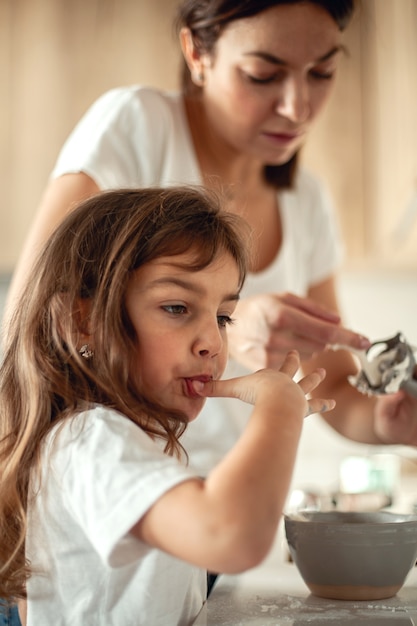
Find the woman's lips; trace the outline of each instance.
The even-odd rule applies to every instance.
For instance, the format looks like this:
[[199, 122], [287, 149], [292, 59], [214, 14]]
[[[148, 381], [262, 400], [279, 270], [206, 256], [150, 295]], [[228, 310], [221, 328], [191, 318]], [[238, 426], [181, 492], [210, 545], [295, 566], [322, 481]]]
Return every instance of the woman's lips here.
[[286, 144], [291, 143], [299, 139], [300, 135], [291, 133], [274, 133], [267, 132], [263, 133], [266, 138], [275, 142], [275, 143]]

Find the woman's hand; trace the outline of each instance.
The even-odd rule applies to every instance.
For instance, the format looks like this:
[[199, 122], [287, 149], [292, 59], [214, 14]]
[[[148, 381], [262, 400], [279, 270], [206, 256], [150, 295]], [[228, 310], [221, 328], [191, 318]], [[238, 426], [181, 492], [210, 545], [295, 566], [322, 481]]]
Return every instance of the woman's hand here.
[[412, 446], [417, 446], [417, 399], [409, 395], [403, 390], [394, 394], [385, 396], [380, 396], [377, 400], [375, 407], [375, 419], [374, 424], [375, 432], [382, 443], [391, 444], [398, 444]]
[[290, 349], [297, 350], [302, 360], [308, 359], [314, 354], [320, 352], [332, 344], [339, 344], [361, 349], [369, 347], [369, 341], [360, 335], [340, 326], [340, 317], [311, 299], [303, 298], [290, 293], [285, 294], [264, 294], [241, 299], [235, 311], [236, 323], [228, 328], [229, 348], [230, 356], [238, 362], [252, 370], [263, 368], [279, 368], [285, 356]]
[[325, 376], [324, 368], [318, 368], [304, 377], [296, 383], [293, 379], [300, 366], [299, 354], [293, 350], [284, 357], [284, 361], [278, 369], [263, 369], [249, 375], [226, 380], [211, 381], [207, 383], [195, 381], [195, 390], [201, 395], [207, 397], [233, 397], [261, 408], [272, 408], [274, 412], [286, 412], [293, 413], [299, 410], [302, 417], [311, 413], [328, 411], [334, 408], [335, 402], [331, 399], [316, 398], [307, 400], [306, 395], [310, 393], [321, 383]]

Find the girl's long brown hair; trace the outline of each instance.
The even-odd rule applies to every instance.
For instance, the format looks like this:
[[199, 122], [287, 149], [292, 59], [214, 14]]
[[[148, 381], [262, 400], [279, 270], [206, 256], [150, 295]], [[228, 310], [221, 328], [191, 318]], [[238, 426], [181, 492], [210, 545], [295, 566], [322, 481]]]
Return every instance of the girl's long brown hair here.
[[[30, 474], [39, 468], [42, 442], [53, 426], [93, 403], [99, 403], [118, 410], [152, 436], [166, 440], [165, 452], [179, 454], [181, 449], [178, 439], [186, 427], [186, 417], [148, 401], [134, 385], [129, 365], [137, 347], [137, 338], [125, 308], [125, 294], [131, 272], [158, 257], [195, 252], [194, 261], [187, 269], [193, 271], [207, 267], [220, 253], [227, 252], [236, 260], [242, 284], [246, 273], [247, 261], [241, 219], [223, 211], [213, 193], [197, 188], [175, 187], [168, 189], [119, 190], [102, 193], [85, 201], [72, 211], [49, 239], [34, 266], [11, 323], [0, 373], [0, 598], [11, 600], [25, 596], [25, 583], [30, 571], [24, 552], [29, 481]], [[89, 327], [93, 335], [94, 357], [87, 361], [79, 354], [82, 319], [80, 304], [85, 299], [89, 300]]]

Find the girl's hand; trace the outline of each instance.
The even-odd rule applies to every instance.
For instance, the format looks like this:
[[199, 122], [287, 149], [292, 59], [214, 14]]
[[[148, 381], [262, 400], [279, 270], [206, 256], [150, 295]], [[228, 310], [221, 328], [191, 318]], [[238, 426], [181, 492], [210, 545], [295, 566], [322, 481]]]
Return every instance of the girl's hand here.
[[328, 411], [334, 408], [335, 404], [334, 400], [317, 398], [307, 400], [306, 395], [313, 391], [325, 377], [325, 369], [319, 368], [296, 382], [292, 381], [300, 366], [300, 359], [298, 353], [292, 350], [284, 357], [284, 361], [279, 369], [264, 369], [248, 375], [231, 379], [212, 381], [205, 383], [195, 381], [194, 388], [203, 397], [233, 397], [253, 405], [262, 406], [266, 405], [273, 406], [275, 410], [282, 411], [287, 405], [294, 411], [298, 405], [304, 416], [316, 412]]
[[360, 335], [340, 326], [340, 316], [326, 309], [311, 299], [299, 297], [293, 294], [264, 294], [243, 299], [238, 303], [235, 313], [238, 322], [228, 328], [229, 352], [234, 359], [251, 370], [269, 367], [276, 368], [281, 365], [287, 352], [291, 349], [297, 350], [302, 360], [308, 359], [314, 354], [322, 351], [330, 344], [339, 344], [361, 349], [369, 347], [369, 341]]
[[[335, 403], [331, 400], [314, 400], [309, 407], [306, 395], [317, 387], [325, 376], [325, 371], [319, 368], [296, 383], [293, 379], [299, 369], [300, 361], [297, 351], [290, 351], [279, 370], [265, 369], [249, 375], [232, 379], [206, 382], [193, 380], [193, 389], [202, 396], [234, 397], [255, 405], [244, 431], [232, 448], [212, 470], [204, 480], [183, 481], [164, 494], [131, 530], [134, 535], [146, 543], [212, 571], [236, 573], [258, 565], [266, 556], [276, 536], [278, 524], [282, 514], [291, 481], [304, 416], [311, 411], [331, 409]], [[172, 527], [180, 528], [182, 532], [172, 534]]]

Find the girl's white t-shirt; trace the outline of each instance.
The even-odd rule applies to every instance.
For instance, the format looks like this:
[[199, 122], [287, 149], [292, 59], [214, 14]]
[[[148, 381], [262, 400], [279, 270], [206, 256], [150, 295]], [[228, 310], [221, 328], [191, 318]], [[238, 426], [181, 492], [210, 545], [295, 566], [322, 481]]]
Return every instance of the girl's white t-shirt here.
[[[131, 86], [114, 89], [106, 93], [95, 102], [78, 124], [63, 147], [52, 173], [53, 177], [81, 171], [87, 173], [102, 190], [124, 187], [165, 186], [180, 184], [203, 184], [185, 113], [182, 96], [178, 93], [165, 92], [149, 87]], [[292, 189], [277, 192], [283, 230], [283, 242], [278, 255], [267, 269], [249, 275], [242, 292], [242, 297], [258, 294], [291, 292], [304, 297], [310, 287], [333, 275], [343, 256], [338, 229], [329, 195], [320, 181], [301, 167]], [[228, 399], [209, 399], [198, 419], [188, 426], [183, 442], [189, 454], [191, 464], [204, 476], [219, 461], [235, 442], [245, 426], [251, 407]], [[241, 375], [249, 371], [231, 360], [224, 376]]]
[[33, 572], [27, 583], [28, 605], [27, 626], [146, 626], [187, 625], [192, 623], [203, 606], [206, 596], [206, 572], [147, 545], [132, 536], [129, 531], [164, 493], [181, 482], [193, 478], [196, 474], [176, 459], [163, 453], [161, 446], [123, 415], [102, 406], [96, 406], [56, 426], [47, 437], [42, 453], [42, 471], [39, 482], [33, 476], [28, 507], [28, 529], [26, 543], [26, 554]]

